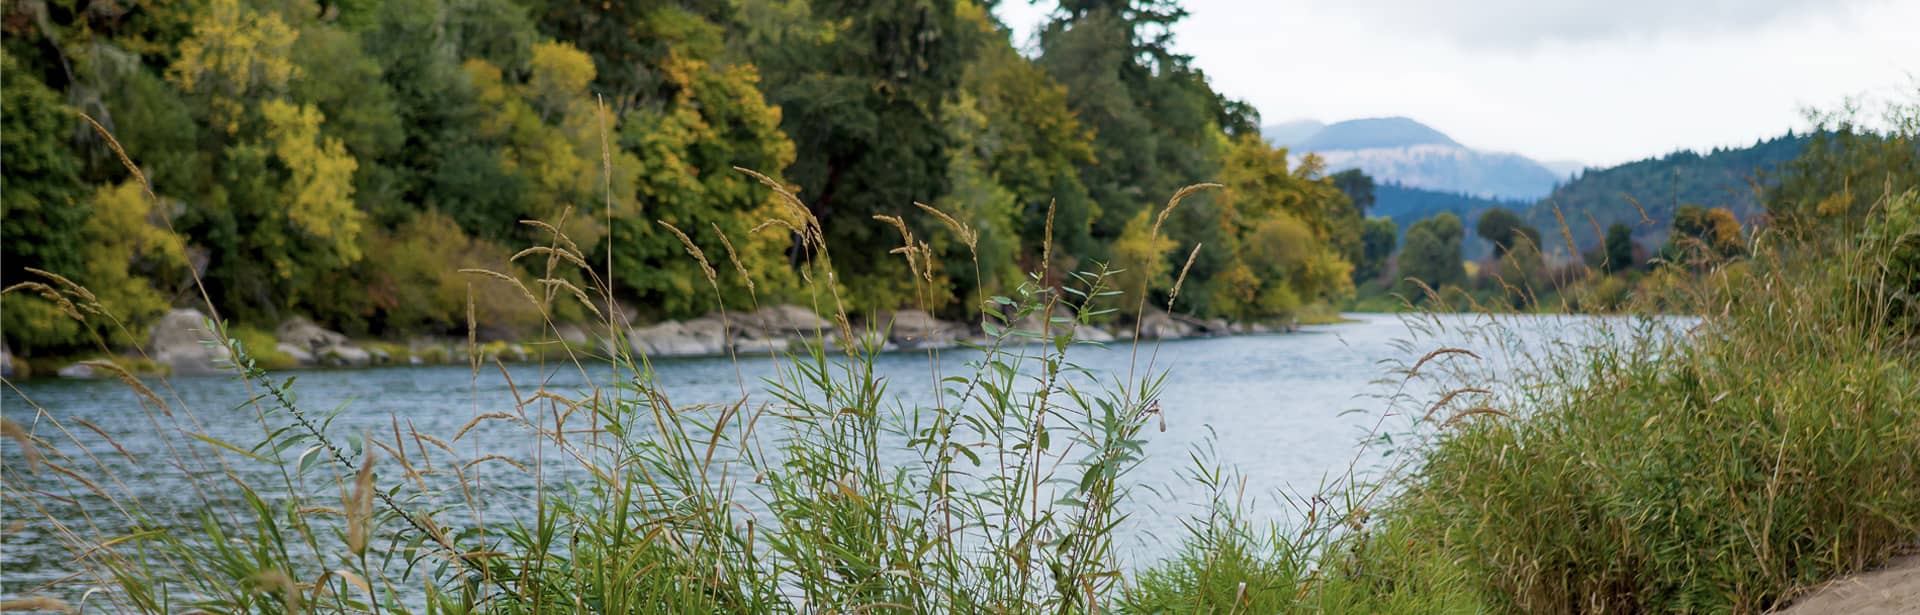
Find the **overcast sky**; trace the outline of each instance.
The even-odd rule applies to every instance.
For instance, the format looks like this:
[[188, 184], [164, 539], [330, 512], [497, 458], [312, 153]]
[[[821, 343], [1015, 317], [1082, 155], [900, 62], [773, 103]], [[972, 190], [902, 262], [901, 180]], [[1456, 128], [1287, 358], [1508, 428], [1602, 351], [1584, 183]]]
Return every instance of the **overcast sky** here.
[[[1519, 153], [1543, 160], [1573, 160], [1605, 166], [1682, 149], [1742, 145], [1804, 125], [1804, 107], [1832, 108], [1849, 97], [1896, 97], [1920, 81], [1920, 0], [1185, 0], [1190, 17], [1176, 29], [1177, 46], [1211, 76], [1215, 89], [1256, 105], [1267, 123], [1306, 118], [1330, 121], [1401, 114], [1430, 124], [1470, 147]], [[1003, 0], [998, 12], [1016, 31], [1016, 43], [1023, 44], [1054, 1]]]

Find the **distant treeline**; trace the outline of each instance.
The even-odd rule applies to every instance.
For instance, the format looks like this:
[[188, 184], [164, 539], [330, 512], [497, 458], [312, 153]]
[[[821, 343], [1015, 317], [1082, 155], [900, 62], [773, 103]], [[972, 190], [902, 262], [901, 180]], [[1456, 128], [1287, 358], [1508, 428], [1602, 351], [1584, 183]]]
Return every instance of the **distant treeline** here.
[[[200, 304], [196, 274], [221, 317], [268, 327], [297, 314], [350, 334], [398, 337], [465, 330], [471, 294], [477, 319], [503, 336], [540, 326], [541, 313], [509, 281], [459, 271], [500, 270], [544, 297], [603, 281], [642, 319], [693, 316], [726, 305], [793, 298], [806, 270], [824, 268], [855, 312], [917, 306], [955, 317], [976, 312], [984, 297], [1007, 293], [1032, 271], [1125, 270], [1114, 282], [1164, 301], [1173, 275], [1186, 273], [1178, 310], [1239, 319], [1286, 318], [1310, 303], [1339, 301], [1351, 293], [1350, 271], [1361, 262], [1360, 212], [1311, 159], [1297, 165], [1259, 140], [1255, 111], [1218, 93], [1167, 34], [1186, 12], [1165, 0], [1062, 0], [1039, 32], [1037, 54], [1022, 55], [985, 4], [971, 0], [788, 0], [765, 2], [510, 0], [191, 0], [168, 2], [7, 2], [4, 11], [4, 227], [5, 339], [17, 352], [51, 354], [140, 341], [142, 326], [172, 305]], [[735, 166], [755, 170], [792, 189], [821, 224], [831, 260], [794, 241], [803, 215]], [[36, 293], [34, 284], [60, 284], [45, 271], [85, 286], [117, 321]], [[917, 275], [938, 291], [916, 297], [913, 268], [894, 250], [910, 240], [925, 260]], [[1160, 211], [1182, 185], [1217, 180], [1225, 186]], [[588, 309], [564, 299], [551, 307], [559, 319], [585, 319]], [[915, 203], [943, 210], [971, 231], [963, 237]], [[712, 271], [690, 257], [679, 233], [714, 262]], [[560, 251], [589, 265], [554, 267]], [[899, 216], [910, 238], [875, 216]], [[528, 255], [531, 245], [567, 248]]]

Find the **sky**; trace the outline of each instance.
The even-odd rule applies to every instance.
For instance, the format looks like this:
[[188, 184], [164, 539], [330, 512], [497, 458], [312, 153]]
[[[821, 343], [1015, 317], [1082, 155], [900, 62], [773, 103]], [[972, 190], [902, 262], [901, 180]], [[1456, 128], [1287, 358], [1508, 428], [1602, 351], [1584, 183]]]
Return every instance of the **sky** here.
[[[1469, 147], [1605, 166], [1685, 149], [1740, 146], [1807, 126], [1806, 108], [1834, 109], [1850, 99], [1893, 100], [1920, 87], [1920, 0], [1184, 0], [1190, 16], [1175, 28], [1176, 47], [1210, 75], [1215, 90], [1255, 105], [1266, 124], [1303, 118], [1329, 122], [1366, 117], [1407, 116], [1437, 128]], [[1030, 34], [1055, 3], [1002, 0], [996, 11], [1015, 31], [1015, 44], [1031, 45]]]

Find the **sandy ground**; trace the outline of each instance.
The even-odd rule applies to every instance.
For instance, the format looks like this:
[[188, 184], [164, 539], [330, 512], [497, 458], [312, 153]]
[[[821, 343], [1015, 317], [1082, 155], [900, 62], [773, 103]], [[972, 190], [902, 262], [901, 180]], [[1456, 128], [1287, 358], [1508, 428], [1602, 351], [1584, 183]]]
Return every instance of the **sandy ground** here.
[[1839, 614], [1880, 615], [1909, 615], [1920, 614], [1920, 554], [1911, 554], [1890, 560], [1880, 569], [1835, 580], [1796, 601], [1790, 607], [1777, 611], [1775, 615], [1816, 615]]

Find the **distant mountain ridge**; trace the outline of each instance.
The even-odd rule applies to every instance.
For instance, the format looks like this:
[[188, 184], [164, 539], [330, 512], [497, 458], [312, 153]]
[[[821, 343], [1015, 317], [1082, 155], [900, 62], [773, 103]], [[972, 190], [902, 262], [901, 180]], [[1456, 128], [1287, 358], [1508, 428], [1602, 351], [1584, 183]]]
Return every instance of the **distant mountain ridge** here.
[[1492, 198], [1532, 200], [1547, 195], [1566, 175], [1522, 155], [1498, 152], [1485, 152], [1466, 147], [1442, 132], [1408, 117], [1390, 117], [1349, 120], [1324, 125], [1314, 120], [1298, 120], [1263, 127], [1262, 134], [1274, 145], [1289, 148], [1293, 154], [1315, 153], [1325, 160], [1330, 173], [1356, 167], [1383, 182], [1393, 182], [1407, 187]]
[[1600, 244], [1595, 228], [1623, 222], [1633, 228], [1636, 239], [1649, 246], [1665, 240], [1675, 210], [1681, 205], [1729, 208], [1744, 225], [1764, 211], [1756, 190], [1765, 188], [1779, 165], [1799, 155], [1809, 137], [1790, 133], [1739, 148], [1719, 148], [1703, 153], [1685, 150], [1602, 169], [1588, 169], [1535, 204], [1523, 216], [1546, 232], [1543, 243], [1558, 250], [1565, 242], [1558, 223], [1563, 217], [1576, 244], [1583, 249]]

